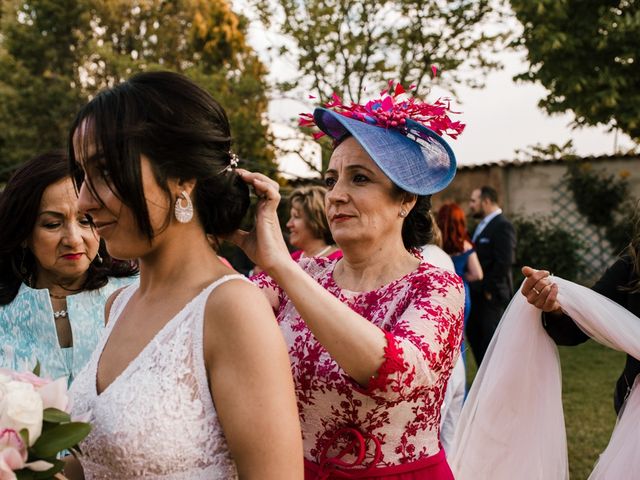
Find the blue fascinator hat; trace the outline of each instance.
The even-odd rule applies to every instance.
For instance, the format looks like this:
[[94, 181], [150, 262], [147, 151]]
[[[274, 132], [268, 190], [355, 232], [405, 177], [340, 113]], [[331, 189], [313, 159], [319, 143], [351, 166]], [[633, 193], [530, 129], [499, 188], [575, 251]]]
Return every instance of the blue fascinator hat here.
[[346, 107], [337, 95], [323, 108], [316, 108], [313, 114], [302, 114], [300, 122], [302, 126], [316, 125], [322, 132], [314, 135], [317, 139], [325, 134], [338, 142], [352, 135], [383, 172], [402, 190], [418, 195], [431, 195], [444, 189], [452, 180], [456, 172], [456, 160], [452, 149], [443, 138], [444, 133], [455, 139], [464, 129], [464, 124], [452, 121], [448, 115], [450, 111], [448, 101], [439, 100], [432, 104], [421, 102], [407, 94], [402, 86], [390, 84], [389, 89], [383, 91], [380, 99], [373, 100], [364, 105], [352, 104]]

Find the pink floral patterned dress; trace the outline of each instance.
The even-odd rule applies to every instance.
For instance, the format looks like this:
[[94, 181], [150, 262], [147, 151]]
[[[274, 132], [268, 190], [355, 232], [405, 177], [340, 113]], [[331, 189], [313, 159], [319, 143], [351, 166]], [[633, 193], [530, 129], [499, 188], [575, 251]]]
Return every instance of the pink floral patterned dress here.
[[338, 260], [319, 257], [300, 260], [302, 268], [332, 294], [382, 330], [388, 338], [384, 361], [365, 389], [349, 377], [315, 338], [283, 291], [268, 276], [260, 275], [253, 279], [261, 288], [276, 290], [279, 301], [277, 317], [288, 346], [303, 433], [305, 460], [305, 479], [371, 478], [380, 479], [453, 479], [439, 442], [440, 411], [446, 385], [459, 351], [463, 323], [464, 291], [462, 282], [457, 275], [422, 262], [416, 270], [376, 290], [365, 292], [354, 292], [340, 288], [333, 279], [333, 270]]

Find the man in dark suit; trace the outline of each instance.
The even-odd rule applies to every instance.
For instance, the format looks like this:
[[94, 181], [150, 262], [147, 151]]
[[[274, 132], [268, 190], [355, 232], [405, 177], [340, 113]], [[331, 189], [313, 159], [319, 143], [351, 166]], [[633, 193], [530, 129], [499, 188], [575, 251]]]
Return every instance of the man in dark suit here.
[[513, 291], [512, 266], [515, 262], [516, 237], [514, 228], [510, 221], [503, 215], [498, 203], [497, 191], [487, 185], [473, 191], [470, 198], [469, 207], [474, 217], [481, 219], [473, 234], [472, 240], [485, 276], [481, 281], [470, 283], [471, 301], [471, 309], [466, 329], [466, 335], [478, 366], [482, 361], [488, 346], [500, 320], [511, 298]]

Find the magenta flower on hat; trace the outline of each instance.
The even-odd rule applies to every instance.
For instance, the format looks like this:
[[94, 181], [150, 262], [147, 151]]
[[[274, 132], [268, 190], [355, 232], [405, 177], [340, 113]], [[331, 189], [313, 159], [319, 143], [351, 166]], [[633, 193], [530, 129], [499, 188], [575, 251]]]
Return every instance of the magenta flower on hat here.
[[[416, 98], [410, 96], [401, 84], [390, 81], [389, 87], [380, 93], [380, 98], [374, 99], [363, 105], [352, 103], [346, 106], [340, 97], [334, 93], [331, 100], [325, 104], [325, 108], [330, 109], [344, 116], [376, 126], [397, 129], [402, 133], [406, 132], [406, 120], [410, 119], [432, 130], [441, 136], [445, 134], [454, 139], [464, 130], [465, 125], [459, 121], [453, 121], [448, 115], [459, 113], [451, 111], [449, 99], [439, 99], [432, 103], [423, 102]], [[312, 113], [300, 113], [299, 126], [309, 127], [316, 124]], [[313, 135], [316, 139], [324, 136], [325, 132], [318, 132]], [[412, 85], [408, 90], [412, 90], [416, 87]]]

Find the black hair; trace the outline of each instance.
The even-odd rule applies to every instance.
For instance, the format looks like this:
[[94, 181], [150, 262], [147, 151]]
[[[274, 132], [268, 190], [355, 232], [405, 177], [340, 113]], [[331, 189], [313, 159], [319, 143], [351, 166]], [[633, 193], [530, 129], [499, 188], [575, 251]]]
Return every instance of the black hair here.
[[498, 204], [498, 196], [497, 192], [493, 187], [487, 186], [482, 186], [480, 189], [480, 195], [481, 199], [485, 199], [489, 200], [494, 204]]
[[[23, 164], [10, 178], [0, 196], [0, 272], [0, 305], [10, 304], [17, 294], [22, 283], [33, 286], [36, 279], [37, 269], [36, 259], [30, 250], [23, 246], [33, 230], [37, 219], [42, 197], [47, 187], [70, 176], [67, 157], [63, 152], [53, 151], [39, 156]], [[92, 290], [107, 285], [109, 277], [120, 277], [132, 275], [137, 272], [137, 266], [130, 262], [112, 260], [101, 240], [99, 250], [99, 256], [92, 261], [87, 272], [87, 277], [80, 290]]]
[[[206, 234], [217, 236], [228, 234], [237, 229], [249, 206], [249, 188], [230, 166], [232, 160], [230, 127], [226, 113], [210, 94], [183, 75], [171, 72], [145, 72], [133, 76], [127, 81], [101, 92], [78, 113], [72, 125], [69, 136], [69, 159], [79, 188], [83, 180], [83, 171], [78, 162], [80, 156], [89, 164], [93, 162], [107, 172], [115, 195], [131, 209], [140, 231], [150, 240], [157, 234], [152, 227], [142, 185], [141, 168], [141, 154], [149, 159], [156, 181], [170, 199], [168, 179], [197, 180], [192, 201]], [[80, 144], [74, 144], [74, 136], [82, 125], [85, 133]], [[88, 185], [98, 202], [102, 202], [88, 180]], [[93, 158], [87, 156], [93, 146], [97, 155]], [[170, 212], [166, 218], [165, 227], [170, 223]]]
[[[425, 196], [416, 196], [416, 203], [409, 212], [403, 223], [402, 230], [402, 238], [404, 247], [408, 250], [432, 243], [434, 235], [434, 227], [433, 218], [431, 214], [431, 195]], [[412, 195], [405, 192], [401, 192], [407, 195]]]

